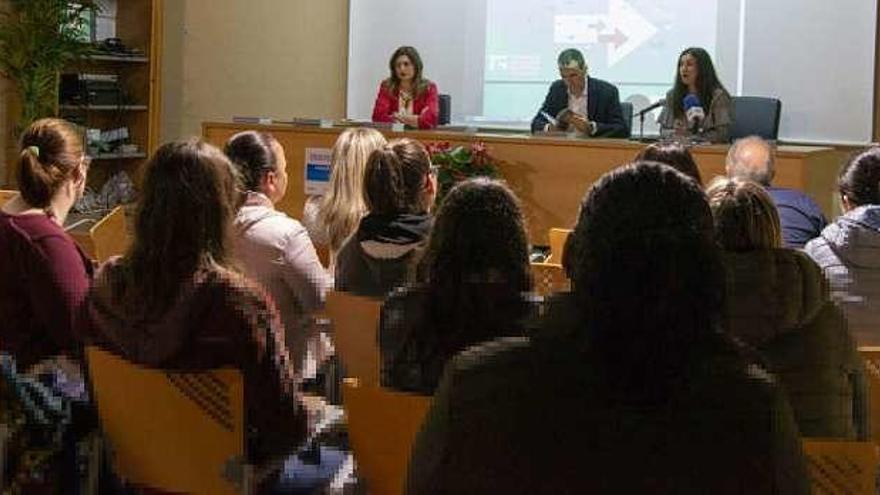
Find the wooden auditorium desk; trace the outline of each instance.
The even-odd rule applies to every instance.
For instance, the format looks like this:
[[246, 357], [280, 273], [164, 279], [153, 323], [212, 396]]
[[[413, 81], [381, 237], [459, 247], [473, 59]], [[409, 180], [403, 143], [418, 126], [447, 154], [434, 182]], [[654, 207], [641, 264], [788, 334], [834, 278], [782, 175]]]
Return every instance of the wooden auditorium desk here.
[[[634, 141], [607, 139], [570, 139], [565, 137], [533, 136], [526, 134], [472, 134], [448, 131], [410, 131], [399, 133], [382, 129], [387, 138], [410, 137], [425, 142], [449, 142], [452, 146], [480, 141], [487, 144], [490, 154], [498, 160], [501, 173], [522, 200], [532, 244], [547, 245], [547, 230], [552, 227], [569, 227], [575, 223], [580, 201], [590, 185], [606, 172], [632, 159], [645, 145]], [[286, 196], [278, 207], [295, 218], [301, 218], [304, 202], [304, 165], [306, 148], [331, 148], [344, 127], [325, 128], [284, 124], [268, 125], [207, 122], [203, 124], [203, 136], [210, 142], [221, 147], [230, 136], [243, 130], [256, 129], [272, 133], [286, 149], [289, 184]], [[803, 190], [813, 197], [830, 218], [833, 211], [833, 192], [838, 165], [833, 148], [781, 145], [777, 153], [775, 185]], [[724, 162], [728, 147], [724, 145], [708, 145], [691, 148], [706, 184], [715, 176], [724, 174]]]

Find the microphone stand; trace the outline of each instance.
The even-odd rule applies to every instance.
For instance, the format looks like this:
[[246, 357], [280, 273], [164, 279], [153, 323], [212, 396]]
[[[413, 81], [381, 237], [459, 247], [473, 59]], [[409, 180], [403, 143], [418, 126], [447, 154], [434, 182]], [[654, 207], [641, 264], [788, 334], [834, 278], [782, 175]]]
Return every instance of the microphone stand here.
[[644, 142], [644, 127], [645, 113], [640, 111], [639, 116], [640, 123], [639, 128], [639, 142]]

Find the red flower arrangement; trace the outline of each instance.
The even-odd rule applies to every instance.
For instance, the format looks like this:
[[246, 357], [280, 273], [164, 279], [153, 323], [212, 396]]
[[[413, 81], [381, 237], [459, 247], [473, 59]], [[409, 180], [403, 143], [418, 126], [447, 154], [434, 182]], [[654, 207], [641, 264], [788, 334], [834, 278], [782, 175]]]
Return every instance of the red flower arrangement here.
[[488, 147], [482, 142], [476, 142], [468, 146], [460, 146], [452, 147], [447, 141], [438, 143], [427, 143], [426, 148], [434, 165], [438, 167], [438, 186], [437, 203], [439, 204], [451, 188], [460, 182], [472, 177], [482, 176], [493, 178], [499, 177], [499, 171], [495, 160], [488, 151]]

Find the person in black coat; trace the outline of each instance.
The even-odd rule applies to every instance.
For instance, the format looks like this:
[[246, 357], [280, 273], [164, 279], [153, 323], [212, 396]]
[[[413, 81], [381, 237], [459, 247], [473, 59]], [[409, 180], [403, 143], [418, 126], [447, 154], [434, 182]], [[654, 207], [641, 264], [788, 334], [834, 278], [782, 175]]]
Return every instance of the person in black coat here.
[[[531, 126], [532, 132], [560, 130], [565, 131], [575, 130], [587, 136], [608, 137], [627, 137], [626, 125], [621, 110], [618, 91], [615, 86], [605, 81], [587, 76], [587, 66], [582, 53], [576, 49], [566, 49], [558, 56], [558, 65], [561, 79], [554, 82], [551, 86], [541, 108], [533, 120]], [[546, 117], [551, 117], [555, 122]]]

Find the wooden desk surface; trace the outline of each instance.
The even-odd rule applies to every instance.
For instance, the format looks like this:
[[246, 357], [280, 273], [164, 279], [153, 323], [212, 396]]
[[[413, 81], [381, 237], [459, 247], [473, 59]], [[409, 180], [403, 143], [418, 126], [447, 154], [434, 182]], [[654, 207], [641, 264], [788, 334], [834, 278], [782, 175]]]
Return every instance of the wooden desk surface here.
[[[469, 134], [439, 130], [395, 132], [379, 129], [387, 138], [410, 137], [425, 142], [448, 142], [453, 145], [483, 142], [498, 161], [501, 174], [521, 199], [532, 243], [547, 245], [547, 230], [552, 227], [571, 227], [575, 222], [580, 202], [591, 184], [607, 171], [632, 160], [646, 144], [633, 141], [614, 139], [582, 139], [514, 133], [507, 134], [485, 133]], [[267, 125], [207, 122], [203, 126], [203, 137], [212, 143], [221, 147], [232, 134], [249, 129], [259, 129], [273, 134], [285, 148], [289, 179], [288, 192], [277, 207], [295, 218], [301, 218], [304, 201], [304, 165], [306, 148], [331, 148], [344, 127], [325, 128], [282, 124]], [[833, 148], [783, 145], [777, 149], [775, 185], [803, 190], [813, 197], [829, 217], [833, 216], [835, 181], [838, 168]], [[724, 163], [728, 145], [699, 145], [691, 149], [706, 184], [715, 176], [724, 174]]]

